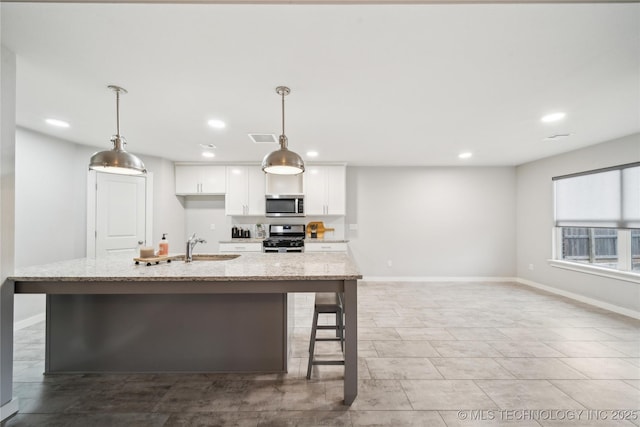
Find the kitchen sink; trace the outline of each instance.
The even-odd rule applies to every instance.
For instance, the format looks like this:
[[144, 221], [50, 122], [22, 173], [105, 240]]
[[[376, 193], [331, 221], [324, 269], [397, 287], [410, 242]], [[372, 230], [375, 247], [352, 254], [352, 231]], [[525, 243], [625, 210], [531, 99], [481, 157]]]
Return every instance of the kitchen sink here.
[[[234, 259], [240, 256], [239, 254], [192, 254], [192, 261], [225, 261]], [[176, 260], [184, 261], [186, 255], [180, 255], [173, 258]]]

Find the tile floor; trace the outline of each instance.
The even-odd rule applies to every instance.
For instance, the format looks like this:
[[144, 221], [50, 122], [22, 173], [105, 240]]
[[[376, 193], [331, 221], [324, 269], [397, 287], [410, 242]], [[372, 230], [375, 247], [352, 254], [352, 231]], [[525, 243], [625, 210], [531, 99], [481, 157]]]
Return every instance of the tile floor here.
[[[313, 297], [307, 294], [296, 294], [296, 324], [291, 371], [287, 374], [255, 375], [176, 374], [43, 376], [44, 324], [17, 331], [15, 335], [14, 395], [19, 398], [20, 413], [3, 424], [8, 426], [448, 426], [504, 425], [533, 426], [640, 426], [640, 321], [518, 285], [502, 283], [437, 283], [361, 282], [359, 289], [359, 339], [360, 373], [359, 396], [350, 408], [342, 405], [342, 366], [317, 366], [311, 381], [305, 379]], [[336, 357], [339, 347], [335, 342], [318, 343], [318, 353], [326, 357]]]

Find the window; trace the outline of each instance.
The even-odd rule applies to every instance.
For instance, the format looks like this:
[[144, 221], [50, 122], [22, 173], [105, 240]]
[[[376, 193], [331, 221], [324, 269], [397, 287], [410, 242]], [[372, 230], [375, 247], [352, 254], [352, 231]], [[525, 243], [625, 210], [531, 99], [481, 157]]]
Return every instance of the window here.
[[632, 267], [632, 271], [640, 273], [640, 230], [631, 230], [631, 249]]
[[614, 268], [618, 268], [618, 231], [614, 229], [571, 227], [562, 227], [562, 259], [583, 263], [593, 264], [603, 267]]
[[639, 274], [640, 270], [640, 162], [554, 178], [556, 241], [555, 259], [577, 264], [584, 265]]

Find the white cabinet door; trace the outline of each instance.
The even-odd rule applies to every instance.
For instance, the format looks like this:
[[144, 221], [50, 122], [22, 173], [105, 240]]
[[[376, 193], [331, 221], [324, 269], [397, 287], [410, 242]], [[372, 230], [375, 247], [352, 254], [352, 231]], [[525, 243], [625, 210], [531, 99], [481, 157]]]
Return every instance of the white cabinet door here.
[[346, 168], [343, 166], [310, 166], [305, 174], [305, 213], [308, 215], [346, 215]]
[[227, 190], [225, 202], [225, 211], [226, 215], [240, 216], [253, 215], [265, 215], [265, 175], [260, 166], [229, 166], [227, 169]]
[[198, 194], [199, 184], [200, 184], [198, 175], [199, 171], [194, 167], [191, 166], [175, 165], [175, 194], [179, 195], [192, 194]]
[[175, 193], [178, 195], [191, 195], [224, 194], [226, 190], [226, 175], [224, 166], [209, 166], [187, 165], [175, 165]]
[[262, 252], [262, 243], [219, 243], [219, 252], [224, 253], [252, 252]]
[[311, 242], [305, 241], [305, 252], [347, 252], [347, 243], [341, 242], [328, 242], [330, 243], [322, 242]]
[[327, 197], [327, 207], [326, 214], [331, 215], [346, 215], [346, 168], [341, 166], [329, 166], [327, 169], [327, 189], [326, 193]]
[[227, 184], [225, 200], [225, 215], [245, 215], [245, 210], [247, 203], [248, 177], [248, 169], [244, 166], [227, 166]]
[[265, 205], [266, 177], [260, 166], [255, 167], [251, 166], [248, 169], [248, 178], [247, 215], [256, 215], [265, 216]]
[[206, 194], [225, 194], [226, 190], [226, 166], [197, 166], [200, 170], [201, 193]]
[[316, 166], [312, 166], [307, 168], [304, 174], [305, 200], [305, 215], [325, 215], [326, 197], [326, 172], [324, 167]]

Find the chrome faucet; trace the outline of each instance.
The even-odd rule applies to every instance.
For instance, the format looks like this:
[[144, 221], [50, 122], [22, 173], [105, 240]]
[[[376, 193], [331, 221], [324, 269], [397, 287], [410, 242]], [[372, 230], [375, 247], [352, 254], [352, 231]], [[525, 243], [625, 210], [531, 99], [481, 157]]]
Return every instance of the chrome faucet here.
[[194, 246], [198, 243], [206, 243], [206, 240], [205, 240], [201, 238], [197, 238], [195, 237], [195, 233], [193, 233], [189, 238], [186, 243], [186, 247], [185, 262], [192, 262], [193, 254], [193, 250]]

